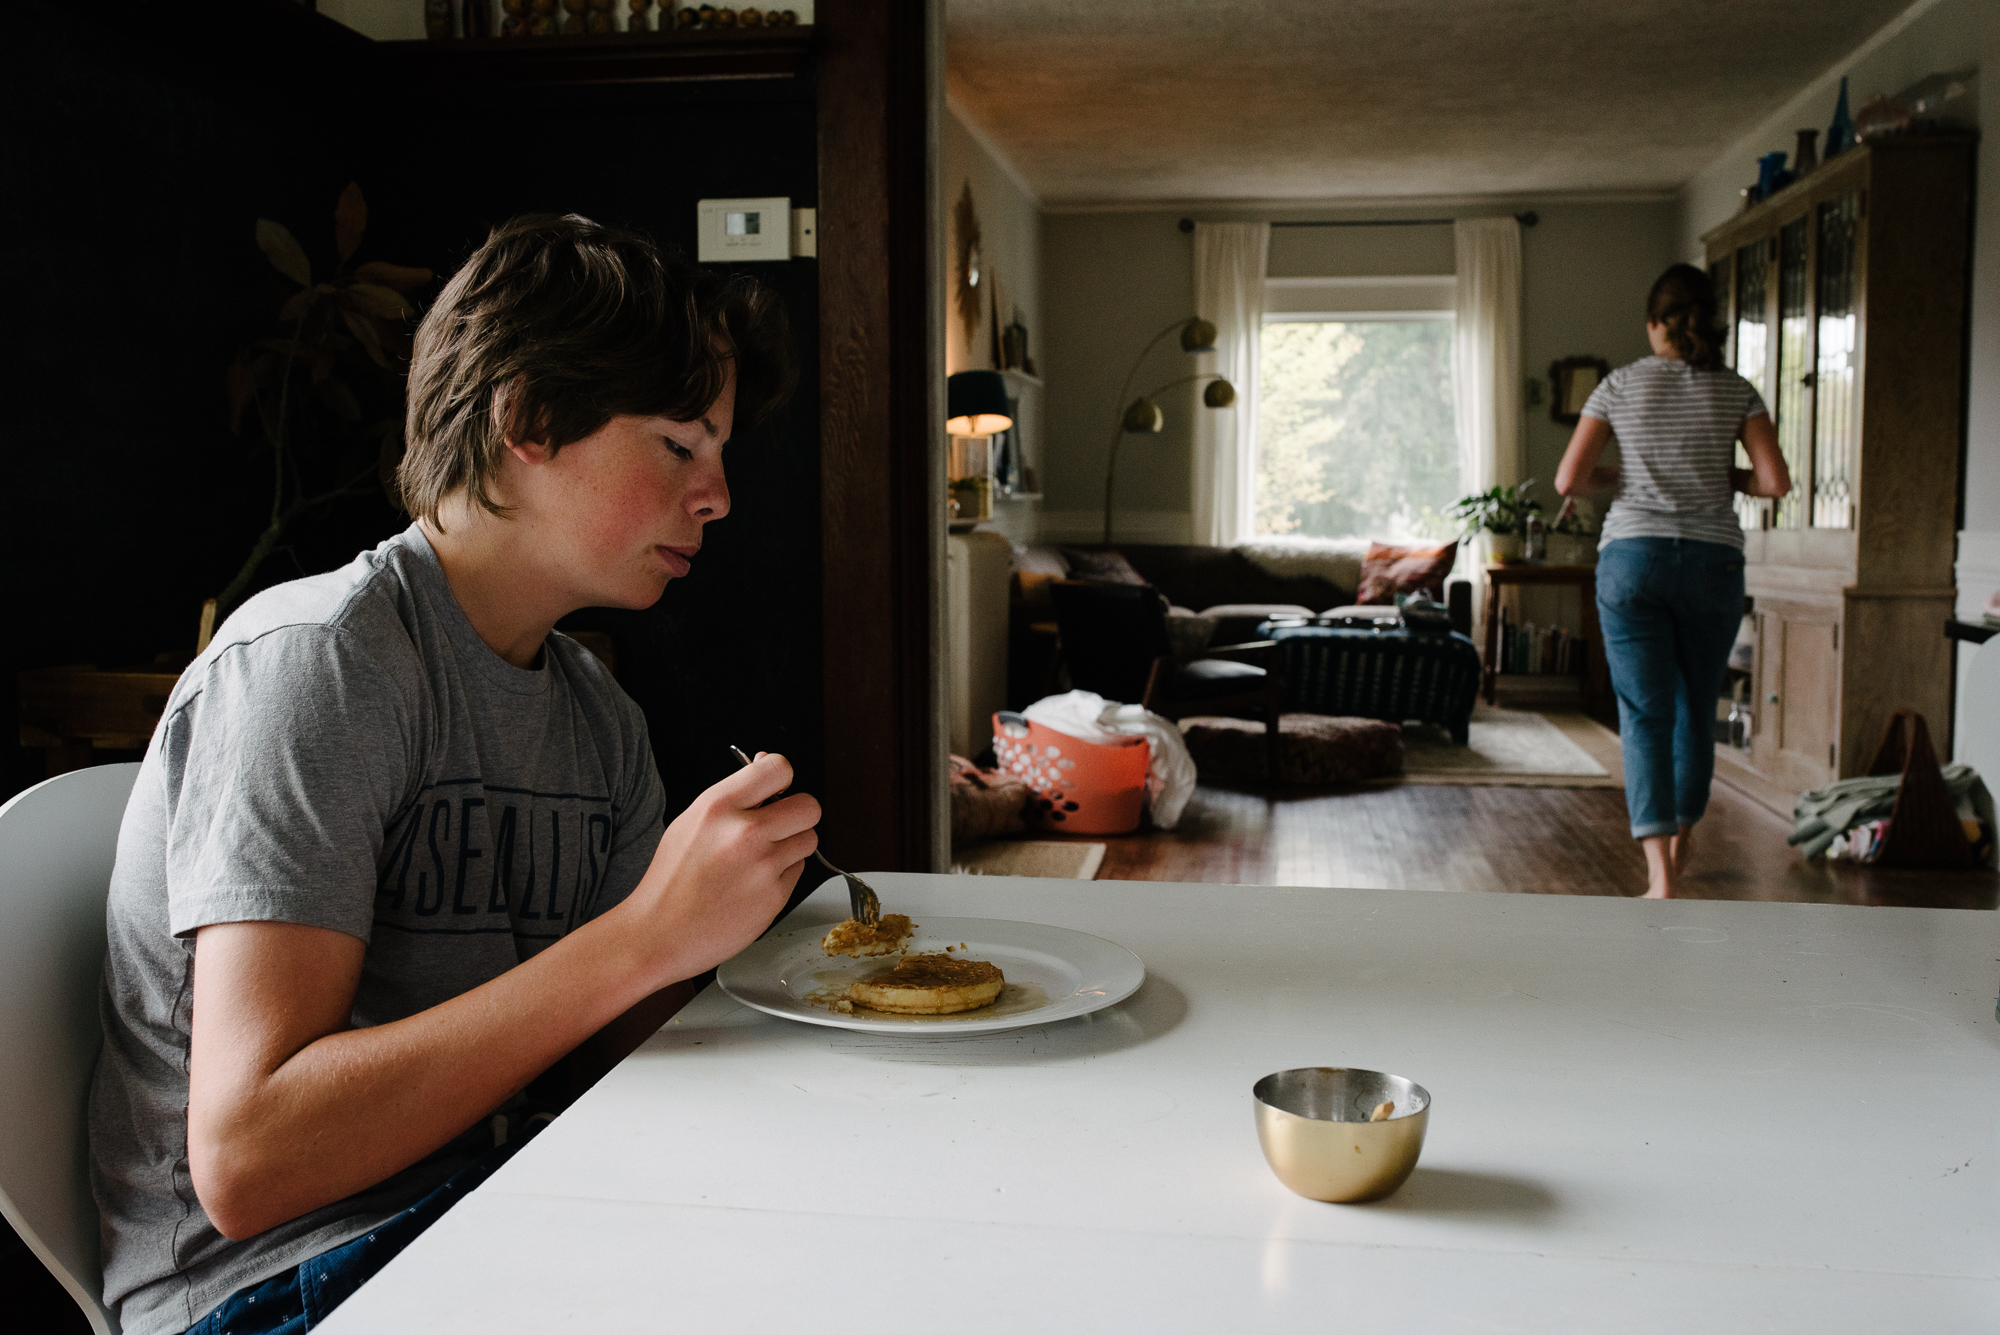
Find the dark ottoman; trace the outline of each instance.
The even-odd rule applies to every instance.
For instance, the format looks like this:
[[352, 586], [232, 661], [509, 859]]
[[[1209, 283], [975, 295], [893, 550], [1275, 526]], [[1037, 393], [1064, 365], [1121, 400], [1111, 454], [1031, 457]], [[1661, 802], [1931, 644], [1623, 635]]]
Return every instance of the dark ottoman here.
[[[1300, 785], [1337, 785], [1402, 773], [1404, 750], [1399, 724], [1371, 719], [1287, 713], [1281, 721], [1278, 783]], [[1216, 717], [1193, 717], [1180, 723], [1201, 781], [1263, 783], [1264, 725], [1259, 721]]]

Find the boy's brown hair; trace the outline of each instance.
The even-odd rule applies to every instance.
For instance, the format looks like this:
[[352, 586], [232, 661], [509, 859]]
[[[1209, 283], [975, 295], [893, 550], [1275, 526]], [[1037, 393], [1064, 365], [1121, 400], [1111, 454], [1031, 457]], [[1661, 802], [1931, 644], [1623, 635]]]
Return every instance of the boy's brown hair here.
[[694, 421], [715, 401], [734, 365], [738, 430], [762, 419], [790, 393], [795, 377], [784, 312], [774, 293], [745, 277], [717, 275], [661, 250], [643, 237], [575, 215], [523, 215], [496, 229], [446, 285], [417, 328], [408, 385], [405, 454], [396, 474], [400, 500], [411, 516], [437, 523], [442, 502], [462, 486], [473, 502], [498, 515], [506, 512], [487, 491], [508, 438], [538, 442], [553, 451], [589, 435], [616, 415], [662, 416], [679, 421]]

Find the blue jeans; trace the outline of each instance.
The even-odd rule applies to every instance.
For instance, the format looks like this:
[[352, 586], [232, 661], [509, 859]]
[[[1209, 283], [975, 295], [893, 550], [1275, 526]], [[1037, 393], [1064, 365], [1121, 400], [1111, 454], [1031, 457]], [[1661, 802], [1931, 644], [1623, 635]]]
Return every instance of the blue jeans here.
[[525, 1141], [512, 1141], [465, 1166], [420, 1200], [366, 1234], [306, 1260], [293, 1269], [235, 1292], [183, 1334], [188, 1335], [301, 1335], [324, 1322], [330, 1313], [456, 1203], [493, 1173]]
[[1634, 838], [1675, 834], [1679, 825], [1693, 825], [1706, 810], [1714, 766], [1714, 713], [1730, 651], [1744, 612], [1744, 559], [1741, 550], [1721, 544], [1684, 539], [1643, 537], [1613, 540], [1602, 551], [1596, 573], [1596, 596], [1611, 684], [1617, 697], [1628, 813]]

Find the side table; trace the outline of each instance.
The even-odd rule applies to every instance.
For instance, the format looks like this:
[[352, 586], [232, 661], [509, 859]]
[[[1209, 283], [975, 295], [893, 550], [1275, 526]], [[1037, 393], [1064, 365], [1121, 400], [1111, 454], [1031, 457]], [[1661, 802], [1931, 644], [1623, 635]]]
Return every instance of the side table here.
[[1553, 565], [1522, 562], [1485, 565], [1483, 696], [1489, 705], [1495, 703], [1499, 653], [1499, 596], [1502, 585], [1577, 586], [1581, 596], [1581, 634], [1585, 647], [1581, 686], [1581, 703], [1588, 713], [1603, 714], [1615, 709], [1615, 698], [1611, 690], [1595, 602], [1595, 566]]
[[88, 666], [21, 670], [17, 675], [19, 707], [19, 745], [43, 750], [49, 777], [93, 764], [95, 750], [145, 750], [179, 675], [175, 672], [133, 671], [100, 671]]

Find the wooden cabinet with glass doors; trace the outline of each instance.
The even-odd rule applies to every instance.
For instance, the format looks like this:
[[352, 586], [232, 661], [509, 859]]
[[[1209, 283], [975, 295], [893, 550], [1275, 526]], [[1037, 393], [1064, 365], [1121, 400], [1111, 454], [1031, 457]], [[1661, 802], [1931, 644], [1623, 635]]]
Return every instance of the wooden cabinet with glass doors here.
[[1710, 269], [1727, 304], [1730, 363], [1757, 387], [1771, 409], [1794, 486], [1779, 500], [1737, 499], [1746, 540], [1746, 582], [1754, 633], [1754, 667], [1731, 675], [1750, 714], [1741, 745], [1719, 744], [1719, 761], [1776, 799], [1858, 773], [1869, 763], [1892, 711], [1912, 707], [1927, 716], [1933, 737], [1950, 737], [1951, 657], [1941, 629], [1954, 607], [1953, 565], [1962, 454], [1972, 142], [1969, 137], [1911, 137], [1856, 147], [1703, 237]]

